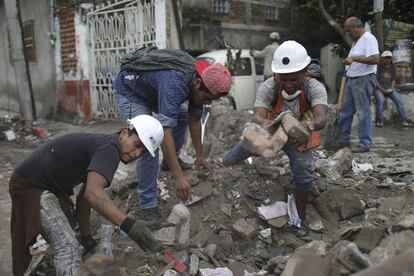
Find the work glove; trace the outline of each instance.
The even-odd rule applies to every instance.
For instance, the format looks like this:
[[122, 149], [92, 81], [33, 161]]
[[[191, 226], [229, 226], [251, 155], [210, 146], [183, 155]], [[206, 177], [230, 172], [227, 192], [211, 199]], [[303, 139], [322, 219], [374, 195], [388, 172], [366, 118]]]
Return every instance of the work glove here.
[[158, 252], [163, 249], [160, 243], [154, 239], [150, 231], [151, 230], [157, 230], [164, 227], [172, 226], [173, 224], [165, 222], [166, 223], [159, 223], [147, 221], [137, 220], [127, 217], [124, 221], [120, 226], [121, 230], [123, 231], [133, 240], [145, 251], [149, 251]]
[[84, 247], [84, 254], [95, 253], [95, 249], [97, 246], [98, 245], [96, 241], [93, 239], [91, 235], [86, 235], [88, 236], [81, 236], [80, 244]]

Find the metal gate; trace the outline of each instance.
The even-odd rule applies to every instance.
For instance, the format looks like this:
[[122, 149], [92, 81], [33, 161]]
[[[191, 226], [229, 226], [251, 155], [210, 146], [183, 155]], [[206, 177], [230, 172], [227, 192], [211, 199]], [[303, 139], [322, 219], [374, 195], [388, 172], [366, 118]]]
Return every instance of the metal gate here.
[[153, 0], [117, 0], [105, 5], [98, 5], [94, 11], [88, 14], [87, 18], [89, 35], [90, 55], [90, 64], [91, 68], [90, 75], [90, 90], [91, 94], [93, 111], [95, 117], [112, 119], [120, 117], [112, 88], [112, 82], [116, 77], [119, 71], [120, 59], [128, 52], [143, 46], [156, 45], [155, 6], [161, 1]]

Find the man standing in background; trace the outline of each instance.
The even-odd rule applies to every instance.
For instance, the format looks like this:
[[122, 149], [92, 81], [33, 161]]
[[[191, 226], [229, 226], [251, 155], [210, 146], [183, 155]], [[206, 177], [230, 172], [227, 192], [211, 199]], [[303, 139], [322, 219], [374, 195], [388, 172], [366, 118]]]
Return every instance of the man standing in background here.
[[262, 51], [252, 50], [251, 49], [250, 54], [254, 57], [260, 58], [264, 58], [264, 81], [268, 78], [273, 75], [271, 68], [271, 65], [273, 57], [275, 50], [279, 47], [279, 43], [280, 37], [278, 32], [273, 32], [269, 35], [270, 41], [271, 39], [271, 44], [267, 45]]
[[353, 116], [356, 112], [358, 118], [359, 124], [358, 128], [359, 144], [352, 147], [352, 151], [357, 153], [368, 152], [372, 144], [372, 130], [370, 106], [371, 102], [371, 96], [374, 90], [376, 83], [377, 64], [379, 63], [379, 52], [378, 43], [375, 37], [369, 32], [365, 32], [361, 20], [356, 17], [349, 17], [344, 24], [344, 31], [354, 42], [349, 53], [347, 58], [343, 62], [346, 66], [346, 75], [348, 78], [344, 93], [344, 100], [338, 120], [341, 135], [340, 142], [342, 146], [350, 146], [351, 143], [350, 138]]

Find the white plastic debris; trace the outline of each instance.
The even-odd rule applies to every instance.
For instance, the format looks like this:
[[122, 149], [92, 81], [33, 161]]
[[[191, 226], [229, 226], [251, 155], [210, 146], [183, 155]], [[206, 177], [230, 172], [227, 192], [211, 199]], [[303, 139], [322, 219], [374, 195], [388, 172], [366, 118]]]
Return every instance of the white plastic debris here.
[[293, 225], [299, 228], [301, 228], [301, 220], [299, 217], [296, 206], [295, 199], [293, 195], [289, 194], [288, 197], [287, 210], [289, 218], [289, 225]]
[[272, 204], [268, 206], [265, 206], [257, 207], [257, 212], [259, 216], [266, 220], [268, 220], [283, 216], [287, 214], [288, 214], [287, 205], [285, 202], [281, 201], [277, 201]]
[[7, 140], [10, 141], [15, 140], [16, 138], [15, 132], [12, 130], [8, 130], [3, 132], [5, 135]]
[[30, 254], [33, 256], [46, 253], [47, 250], [49, 246], [42, 236], [40, 234], [37, 236], [36, 243], [31, 246], [30, 249]]
[[225, 267], [221, 267], [219, 268], [212, 269], [210, 268], [200, 269], [199, 271], [201, 276], [233, 276], [233, 274], [231, 270], [229, 268]]
[[368, 171], [373, 170], [373, 165], [369, 163], [358, 163], [354, 160], [352, 160], [352, 169], [354, 173], [359, 173]]

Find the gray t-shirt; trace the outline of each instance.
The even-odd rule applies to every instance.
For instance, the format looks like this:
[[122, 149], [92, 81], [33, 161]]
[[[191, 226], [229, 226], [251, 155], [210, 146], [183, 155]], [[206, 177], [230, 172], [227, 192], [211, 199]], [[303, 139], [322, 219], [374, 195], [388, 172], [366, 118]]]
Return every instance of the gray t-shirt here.
[[[256, 96], [255, 107], [265, 107], [270, 113], [275, 107], [271, 105], [276, 103], [275, 98], [276, 93], [275, 89], [276, 83], [272, 76], [262, 83], [258, 89]], [[316, 105], [327, 105], [327, 93], [324, 85], [317, 80], [313, 78], [308, 80], [308, 89], [305, 89], [305, 97], [312, 107]], [[290, 110], [296, 118], [300, 117], [299, 95], [298, 97], [291, 101], [287, 101], [283, 100], [282, 111]]]

